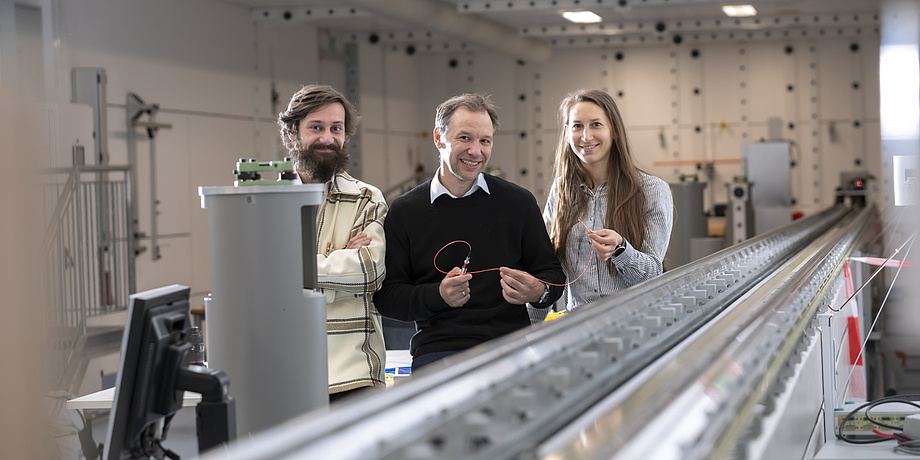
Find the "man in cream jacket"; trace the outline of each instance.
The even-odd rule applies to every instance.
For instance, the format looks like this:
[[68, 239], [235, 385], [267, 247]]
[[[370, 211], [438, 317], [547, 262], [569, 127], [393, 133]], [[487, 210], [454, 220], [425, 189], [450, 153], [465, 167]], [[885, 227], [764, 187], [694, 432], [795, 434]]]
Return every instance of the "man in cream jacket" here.
[[385, 385], [384, 369], [386, 358], [381, 317], [373, 303], [373, 293], [378, 290], [384, 278], [385, 241], [383, 223], [388, 209], [380, 189], [349, 176], [345, 171], [350, 159], [346, 148], [349, 138], [354, 134], [359, 117], [353, 106], [336, 89], [323, 85], [309, 85], [294, 94], [286, 111], [278, 114], [282, 140], [295, 162], [295, 168], [302, 183], [325, 184], [325, 198], [317, 217], [317, 245], [318, 287], [326, 295], [329, 390], [331, 402], [368, 387], [381, 387]]

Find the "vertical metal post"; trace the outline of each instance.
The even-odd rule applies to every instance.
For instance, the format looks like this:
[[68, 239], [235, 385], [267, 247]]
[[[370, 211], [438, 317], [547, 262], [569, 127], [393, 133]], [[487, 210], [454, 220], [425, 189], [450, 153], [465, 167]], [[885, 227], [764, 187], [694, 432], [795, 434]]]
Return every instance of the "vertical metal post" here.
[[[78, 265], [88, 263], [90, 259], [87, 255], [87, 250], [84, 246], [88, 239], [84, 235], [84, 230], [86, 230], [86, 225], [81, 225], [88, 217], [83, 208], [85, 204], [83, 193], [84, 186], [80, 180], [80, 172], [75, 174], [74, 193], [74, 198], [76, 219], [76, 241], [74, 259], [74, 282], [77, 287], [77, 296], [75, 296], [73, 306], [78, 312], [84, 311], [89, 302], [88, 299], [91, 295], [92, 290], [86, 288], [89, 284], [80, 279], [80, 274], [85, 274], [90, 273], [87, 267]], [[80, 317], [81, 334], [86, 334], [86, 323]]]
[[[72, 91], [71, 102], [90, 105], [93, 109], [94, 135], [94, 159], [96, 165], [104, 166], [109, 164], [109, 154], [107, 148], [107, 118], [106, 114], [107, 104], [105, 87], [107, 82], [105, 70], [101, 68], [73, 68], [71, 77]], [[96, 287], [99, 294], [100, 305], [107, 305], [110, 299], [107, 295], [107, 287], [104, 281], [108, 270], [106, 258], [111, 240], [111, 229], [107, 226], [110, 221], [107, 215], [109, 208], [109, 200], [103, 184], [108, 180], [106, 172], [96, 172], [97, 179], [95, 216], [96, 232], [96, 246], [92, 251], [92, 256], [97, 262], [99, 281]]]
[[[158, 244], [158, 230], [157, 226], [158, 218], [158, 207], [159, 201], [157, 197], [156, 162], [155, 138], [156, 128], [150, 127], [148, 130], [150, 158], [150, 181], [151, 203], [151, 220], [150, 224], [151, 228], [151, 256], [153, 261], [157, 261], [161, 258], [160, 251]], [[151, 125], [155, 125], [155, 120], [156, 110], [150, 110], [148, 117]]]
[[[146, 129], [149, 141], [150, 156], [151, 218], [151, 256], [153, 261], [158, 261], [161, 257], [158, 244], [158, 202], [157, 195], [155, 136], [160, 128], [171, 129], [171, 124], [156, 123], [155, 119], [159, 104], [148, 104], [136, 94], [128, 92], [126, 104], [126, 126], [128, 146], [128, 159], [130, 168], [132, 212], [132, 234], [135, 235], [135, 240], [140, 238], [140, 233], [138, 227], [139, 218], [133, 204], [137, 202], [138, 196], [136, 176], [137, 163], [136, 140], [134, 130], [139, 127]], [[148, 121], [139, 121], [145, 113], [148, 117]], [[145, 248], [140, 248], [141, 253]]]
[[[349, 43], [345, 45], [346, 66], [346, 97], [355, 107], [360, 107], [360, 86], [357, 45], [353, 43]], [[362, 155], [360, 130], [357, 130], [350, 140], [348, 149], [351, 159], [351, 163], [349, 166], [349, 172], [353, 177], [362, 178]]]
[[143, 105], [143, 101], [134, 93], [127, 93], [126, 98], [126, 131], [127, 157], [129, 168], [128, 176], [129, 188], [129, 198], [131, 205], [129, 232], [128, 234], [131, 241], [130, 247], [132, 248], [131, 257], [139, 255], [137, 241], [139, 237], [138, 218], [138, 212], [135, 206], [138, 201], [137, 176], [137, 165], [136, 136], [134, 128], [134, 123], [139, 114], [137, 110], [139, 105]]
[[127, 294], [132, 294], [136, 292], [135, 267], [134, 259], [136, 252], [136, 239], [135, 234], [137, 221], [134, 215], [135, 211], [135, 195], [131, 195], [136, 192], [136, 187], [134, 177], [132, 177], [133, 167], [129, 164], [129, 170], [125, 172], [126, 187], [128, 191], [126, 194], [126, 211], [125, 215], [126, 235], [125, 233], [126, 241], [127, 281]]
[[819, 326], [821, 344], [822, 362], [822, 375], [824, 398], [824, 416], [825, 442], [829, 442], [835, 438], [834, 427], [834, 422], [836, 405], [836, 362], [835, 341], [833, 335], [832, 320], [833, 314], [824, 312], [817, 315]]

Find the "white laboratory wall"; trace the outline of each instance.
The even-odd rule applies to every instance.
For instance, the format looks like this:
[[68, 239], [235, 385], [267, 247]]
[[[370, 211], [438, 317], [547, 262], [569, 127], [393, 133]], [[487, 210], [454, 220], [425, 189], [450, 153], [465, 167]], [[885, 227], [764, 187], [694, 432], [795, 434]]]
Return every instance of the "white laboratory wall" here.
[[[518, 153], [520, 133], [522, 124], [517, 118], [515, 107], [519, 100], [517, 92], [515, 75], [522, 70], [515, 60], [493, 53], [481, 53], [467, 58], [468, 72], [465, 91], [480, 91], [491, 95], [492, 101], [498, 106], [500, 127], [494, 138], [492, 154], [489, 164], [490, 168], [497, 168], [496, 173], [500, 172], [501, 176], [528, 188], [532, 188], [527, 174], [521, 174], [522, 159]], [[429, 111], [431, 120], [434, 116], [434, 106]], [[501, 74], [503, 78], [494, 78]]]
[[[360, 178], [386, 191], [420, 168], [432, 174], [439, 164], [431, 136], [435, 106], [451, 95], [469, 91], [489, 92], [500, 107], [501, 124], [491, 162], [508, 179], [532, 190], [541, 206], [547, 194], [558, 131], [558, 105], [566, 93], [583, 87], [610, 91], [620, 107], [637, 160], [644, 169], [672, 183], [683, 174], [699, 174], [701, 180], [709, 180], [697, 163], [715, 162], [711, 185], [707, 188], [705, 206], [727, 201], [725, 184], [741, 173], [741, 144], [768, 138], [767, 119], [782, 119], [782, 137], [793, 142], [792, 192], [797, 208], [808, 214], [830, 205], [842, 172], [864, 170], [880, 177], [878, 58], [879, 40], [877, 29], [809, 31], [806, 36], [705, 39], [617, 45], [558, 45], [549, 61], [533, 64], [461, 43], [415, 41], [416, 53], [407, 53], [406, 43], [370, 42], [366, 34], [329, 35], [315, 23], [287, 23], [254, 17], [248, 9], [217, 1], [66, 0], [32, 1], [36, 6], [53, 9], [54, 46], [44, 43], [46, 72], [52, 72], [47, 143], [51, 151], [41, 166], [69, 166], [72, 144], [93, 145], [88, 108], [69, 104], [69, 74], [72, 67], [101, 67], [108, 77], [108, 144], [112, 165], [127, 162], [125, 96], [130, 91], [161, 107], [156, 121], [171, 124], [155, 138], [160, 260], [152, 261], [150, 248], [137, 258], [138, 291], [176, 282], [190, 285], [196, 300], [209, 291], [207, 211], [200, 209], [197, 187], [229, 184], [237, 158], [279, 159], [285, 153], [278, 143], [275, 118], [302, 83], [329, 83], [344, 91], [350, 64], [358, 71], [356, 104], [360, 113]], [[139, 230], [149, 235], [140, 243], [148, 247], [151, 218], [149, 143], [138, 129]], [[343, 49], [352, 43], [358, 50], [350, 63]]]
[[[173, 56], [156, 46], [158, 26], [147, 26], [148, 36], [132, 29], [127, 38], [113, 40], [125, 27], [100, 28], [102, 36], [77, 34], [68, 42], [72, 65], [105, 67], [109, 77], [110, 149], [115, 160], [123, 151], [124, 109], [116, 98], [131, 90], [164, 107], [157, 120], [174, 125], [157, 136], [157, 171], [162, 260], [151, 261], [148, 253], [138, 258], [139, 289], [156, 286], [176, 277], [188, 279], [197, 295], [207, 293], [208, 275], [206, 214], [197, 201], [197, 186], [229, 183], [234, 160], [240, 157], [270, 159], [281, 155], [274, 118], [300, 84], [322, 81], [344, 89], [349, 65], [358, 71], [356, 104], [360, 112], [360, 178], [387, 190], [410, 177], [417, 168], [432, 174], [437, 167], [437, 154], [430, 136], [435, 106], [449, 96], [468, 91], [490, 93], [500, 108], [501, 125], [491, 163], [508, 179], [531, 189], [542, 205], [548, 191], [558, 130], [558, 105], [565, 94], [579, 88], [600, 88], [609, 91], [619, 103], [637, 160], [644, 169], [673, 183], [683, 174], [698, 174], [703, 182], [710, 179], [698, 163], [715, 162], [705, 202], [707, 207], [727, 200], [725, 185], [741, 174], [741, 145], [768, 138], [767, 120], [779, 117], [783, 127], [781, 137], [793, 142], [792, 190], [796, 209], [809, 213], [830, 205], [842, 172], [862, 170], [879, 175], [877, 84], [878, 37], [876, 32], [842, 35], [812, 33], [806, 38], [669, 42], [631, 46], [557, 47], [551, 60], [533, 65], [486, 50], [454, 45], [443, 52], [420, 41], [414, 54], [407, 52], [405, 43], [371, 42], [359, 34], [332, 40], [314, 27], [255, 19], [247, 10], [216, 3], [187, 12], [201, 23], [189, 19], [171, 41], [197, 42], [187, 48], [200, 50], [200, 60], [189, 49]], [[150, 211], [147, 142], [138, 142], [141, 231], [149, 229]], [[146, 6], [145, 20], [172, 24], [178, 5]], [[72, 22], [92, 23], [99, 11], [74, 6], [80, 13], [66, 11], [66, 26], [83, 29]], [[343, 49], [349, 43], [357, 47], [356, 62], [349, 64]], [[209, 20], [220, 23], [196, 40], [195, 33]], [[278, 94], [278, 105], [271, 107], [271, 82]], [[124, 10], [125, 22], [137, 14]]]
[[[150, 245], [151, 215], [150, 145], [143, 129], [137, 129], [137, 165], [139, 230], [148, 236], [139, 243], [148, 250], [137, 258], [137, 287], [138, 291], [173, 283], [189, 284], [195, 297], [207, 294], [209, 283], [207, 213], [201, 208], [197, 192], [199, 186], [231, 184], [235, 160], [240, 158], [275, 159], [285, 155], [277, 140], [275, 118], [300, 85], [319, 81], [321, 63], [316, 28], [305, 24], [272, 24], [253, 20], [250, 10], [214, 1], [193, 2], [87, 1], [56, 2], [54, 12], [61, 42], [58, 73], [63, 74], [61, 95], [57, 133], [60, 147], [49, 159], [49, 166], [69, 166], [71, 144], [91, 145], [91, 134], [84, 117], [68, 117], [86, 107], [69, 105], [69, 70], [74, 67], [97, 67], [105, 69], [107, 80], [108, 145], [111, 165], [127, 163], [125, 96], [129, 91], [161, 107], [155, 121], [172, 125], [157, 132], [155, 143], [158, 236], [161, 258], [152, 261]], [[342, 81], [332, 64], [325, 77]], [[272, 88], [277, 92], [277, 103], [272, 104]]]
[[423, 152], [420, 141], [423, 133], [421, 115], [417, 110], [418, 86], [417, 61], [414, 57], [387, 47], [361, 45], [358, 52], [359, 96], [356, 103], [362, 116], [360, 127], [361, 157], [362, 163], [360, 179], [376, 185], [383, 190], [408, 178], [422, 159]]
[[[4, 50], [2, 67], [8, 69], [18, 62], [20, 71], [30, 73], [38, 62], [50, 74], [40, 106], [48, 122], [41, 127], [42, 143], [47, 149], [33, 163], [39, 167], [70, 167], [72, 145], [87, 146], [87, 162], [92, 164], [92, 113], [88, 106], [70, 104], [70, 71], [76, 67], [104, 68], [106, 75], [108, 150], [111, 165], [125, 165], [127, 160], [125, 95], [131, 92], [160, 107], [155, 121], [172, 125], [157, 132], [155, 158], [158, 240], [161, 257], [154, 261], [151, 256], [151, 148], [144, 129], [137, 129], [138, 230], [147, 236], [139, 241], [147, 250], [136, 258], [137, 291], [175, 283], [192, 286], [192, 303], [200, 302], [210, 287], [207, 212], [199, 207], [198, 186], [230, 185], [235, 161], [240, 158], [280, 159], [275, 118], [300, 85], [320, 81], [320, 74], [338, 84], [345, 80], [330, 62], [319, 58], [317, 29], [307, 24], [278, 25], [255, 21], [248, 9], [211, 0], [197, 1], [36, 0], [27, 2], [37, 15], [23, 14], [18, 29], [38, 23], [39, 32], [24, 37], [45, 37], [43, 47], [22, 39], [17, 49], [29, 52], [13, 60]], [[100, 373], [112, 373], [117, 365], [117, 360], [96, 360], [90, 363], [81, 393], [98, 389]], [[5, 37], [0, 47], [7, 50], [13, 41]], [[272, 88], [278, 93], [273, 105]]]
[[[778, 118], [783, 123], [780, 137], [793, 143], [792, 191], [796, 209], [809, 214], [832, 204], [841, 172], [864, 171], [879, 177], [878, 96], [878, 32], [869, 28], [858, 32], [830, 30], [825, 33], [812, 30], [806, 37], [695, 41], [675, 45], [667, 41], [636, 46], [581, 46], [557, 47], [551, 60], [533, 65], [485, 50], [460, 48], [405, 53], [406, 43], [369, 42], [366, 36], [350, 35], [361, 51], [359, 66], [361, 99], [359, 103], [364, 119], [363, 144], [375, 153], [365, 157], [364, 179], [386, 189], [410, 176], [420, 159], [427, 171], [436, 166], [436, 153], [425, 133], [430, 133], [434, 106], [451, 95], [469, 91], [489, 92], [500, 107], [501, 128], [490, 165], [500, 168], [505, 177], [530, 189], [541, 203], [545, 200], [558, 133], [558, 105], [566, 93], [581, 88], [601, 88], [611, 93], [620, 106], [637, 160], [644, 169], [669, 181], [677, 181], [682, 174], [698, 174], [702, 181], [710, 181], [698, 164], [715, 162], [705, 206], [727, 202], [726, 185], [741, 173], [741, 144], [769, 139], [768, 120]], [[419, 41], [416, 48], [423, 50], [424, 41]]]
[[[545, 154], [538, 167], [548, 176], [541, 183], [525, 184], [542, 200], [551, 170], [552, 154], [558, 133], [556, 108], [564, 94], [578, 88], [604, 88], [618, 100], [638, 162], [646, 169], [668, 181], [677, 181], [681, 174], [699, 173], [701, 180], [707, 180], [705, 172], [697, 169], [697, 163], [716, 162], [711, 185], [707, 188], [706, 206], [727, 200], [725, 184], [741, 173], [740, 154], [742, 142], [757, 142], [769, 137], [767, 119], [780, 118], [783, 128], [781, 138], [794, 142], [793, 193], [797, 208], [809, 214], [832, 203], [834, 189], [839, 185], [841, 172], [864, 170], [879, 177], [877, 89], [878, 36], [870, 32], [865, 36], [814, 38], [806, 40], [767, 40], [751, 43], [722, 42], [611, 48], [558, 49], [550, 62], [526, 66], [532, 72], [531, 81], [518, 82], [518, 90], [530, 92], [532, 119], [517, 129], [537, 129], [530, 146], [535, 155]], [[502, 77], [495, 74], [489, 81]]]

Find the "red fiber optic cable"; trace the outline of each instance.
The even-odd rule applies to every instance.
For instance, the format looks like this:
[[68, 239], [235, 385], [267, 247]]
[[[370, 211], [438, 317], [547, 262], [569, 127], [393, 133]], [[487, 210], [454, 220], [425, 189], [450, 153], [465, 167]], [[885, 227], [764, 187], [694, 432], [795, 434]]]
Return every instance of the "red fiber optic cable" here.
[[[448, 272], [441, 269], [437, 266], [437, 257], [444, 249], [453, 244], [458, 243], [462, 243], [468, 245], [469, 251], [467, 258], [468, 259], [472, 249], [469, 242], [462, 240], [456, 240], [448, 243], [438, 250], [434, 257], [433, 264], [435, 269], [444, 274], [448, 274]], [[563, 287], [573, 283], [583, 276], [590, 264], [586, 264], [585, 268], [579, 276], [567, 283], [560, 284], [547, 282], [539, 279], [528, 273], [528, 275], [547, 285]], [[472, 274], [500, 270], [500, 268], [498, 267], [472, 271], [468, 271], [465, 273]], [[579, 218], [578, 222], [585, 226], [589, 233], [592, 230]], [[592, 250], [597, 257], [596, 251], [592, 246]]]

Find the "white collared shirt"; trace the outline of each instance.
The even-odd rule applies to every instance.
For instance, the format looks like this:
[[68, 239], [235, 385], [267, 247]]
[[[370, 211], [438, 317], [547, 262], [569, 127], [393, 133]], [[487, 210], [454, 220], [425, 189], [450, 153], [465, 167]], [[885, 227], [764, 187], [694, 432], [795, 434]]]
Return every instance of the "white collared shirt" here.
[[[430, 199], [431, 203], [434, 203], [435, 199], [444, 194], [446, 194], [454, 199], [461, 198], [454, 195], [441, 183], [438, 176], [440, 169], [435, 174], [430, 185]], [[479, 173], [476, 180], [472, 186], [463, 196], [464, 197], [469, 196], [475, 192], [480, 188], [484, 190], [486, 193], [490, 193], [488, 186], [483, 174]]]

